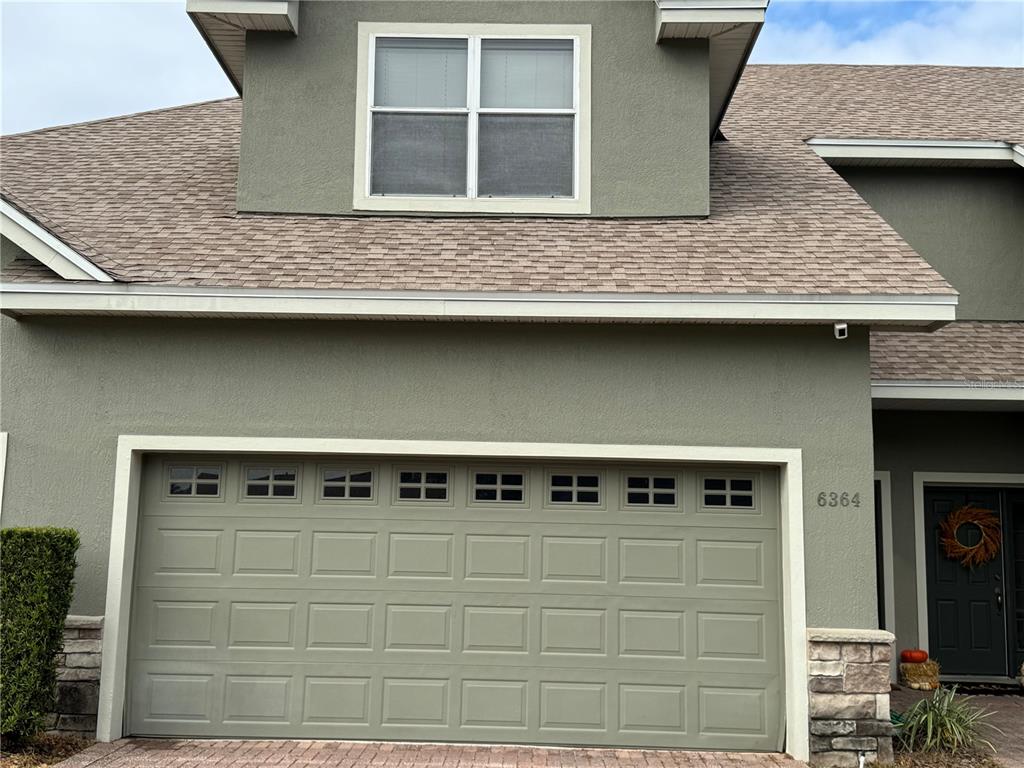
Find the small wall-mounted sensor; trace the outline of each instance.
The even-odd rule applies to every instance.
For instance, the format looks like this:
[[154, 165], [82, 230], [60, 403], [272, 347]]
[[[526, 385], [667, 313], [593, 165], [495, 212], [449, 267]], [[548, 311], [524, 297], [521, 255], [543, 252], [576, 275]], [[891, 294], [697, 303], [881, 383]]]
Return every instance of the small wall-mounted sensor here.
[[834, 323], [834, 335], [837, 340], [843, 340], [847, 338], [849, 332], [847, 323], [843, 322]]

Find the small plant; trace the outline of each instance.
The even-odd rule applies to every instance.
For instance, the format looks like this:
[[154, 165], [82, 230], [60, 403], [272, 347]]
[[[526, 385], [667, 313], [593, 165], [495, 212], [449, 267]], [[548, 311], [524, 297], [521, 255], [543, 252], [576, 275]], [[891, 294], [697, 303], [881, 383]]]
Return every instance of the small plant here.
[[41, 729], [46, 713], [53, 711], [56, 679], [56, 656], [62, 649], [64, 624], [71, 600], [79, 539], [77, 532], [72, 529], [40, 527], [36, 528], [8, 528], [0, 531], [0, 673], [2, 680], [0, 687], [0, 730], [6, 745], [17, 745], [35, 735]]
[[908, 751], [945, 752], [953, 754], [974, 750], [982, 745], [995, 752], [992, 744], [982, 737], [982, 728], [998, 729], [985, 721], [991, 713], [970, 703], [972, 697], [956, 696], [956, 685], [948, 688], [941, 687], [935, 691], [931, 698], [919, 700], [903, 714], [893, 718], [901, 746]]

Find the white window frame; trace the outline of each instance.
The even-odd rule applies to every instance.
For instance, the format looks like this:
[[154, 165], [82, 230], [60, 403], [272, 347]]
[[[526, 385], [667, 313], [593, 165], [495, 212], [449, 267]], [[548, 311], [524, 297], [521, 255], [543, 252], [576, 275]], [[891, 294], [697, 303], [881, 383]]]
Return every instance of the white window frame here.
[[[357, 210], [386, 211], [457, 212], [547, 214], [590, 214], [590, 115], [591, 25], [439, 24], [409, 24], [374, 22], [359, 22], [358, 27], [357, 110], [353, 183], [353, 208]], [[476, 197], [478, 147], [478, 118], [479, 114], [575, 114], [573, 197], [548, 198]], [[468, 114], [467, 197], [432, 196], [370, 195], [370, 182], [372, 116], [376, 111], [383, 112]], [[527, 109], [481, 108], [478, 103], [481, 39], [572, 39], [574, 44], [574, 109]], [[446, 38], [464, 38], [468, 40], [467, 106], [463, 108], [376, 108], [371, 105], [374, 86], [375, 47], [377, 37]]]

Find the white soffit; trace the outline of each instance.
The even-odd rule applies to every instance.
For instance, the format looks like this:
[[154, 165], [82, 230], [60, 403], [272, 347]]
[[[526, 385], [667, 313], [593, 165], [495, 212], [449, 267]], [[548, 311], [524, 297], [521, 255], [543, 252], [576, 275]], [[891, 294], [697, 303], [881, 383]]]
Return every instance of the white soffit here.
[[906, 166], [911, 165], [941, 167], [1007, 167], [1024, 166], [1024, 149], [1021, 145], [1000, 141], [950, 140], [855, 139], [811, 138], [806, 142], [814, 152], [831, 164], [847, 166]]
[[836, 322], [930, 329], [955, 319], [956, 295], [825, 295], [583, 294], [384, 291], [355, 291], [140, 285], [122, 283], [100, 286], [76, 284], [0, 283], [0, 306], [9, 315], [104, 315], [405, 320], [552, 322], [615, 322], [670, 323], [674, 322], [823, 324]]
[[298, 31], [298, 0], [187, 0], [186, 11], [240, 95], [242, 91], [245, 51], [246, 31], [278, 32], [295, 35]]
[[113, 283], [113, 278], [86, 258], [6, 201], [0, 199], [0, 233], [59, 276], [68, 280], [83, 280]]
[[767, 0], [656, 0], [656, 38], [659, 42], [668, 39], [709, 39], [709, 80], [710, 134], [713, 139], [716, 134], [765, 19]]

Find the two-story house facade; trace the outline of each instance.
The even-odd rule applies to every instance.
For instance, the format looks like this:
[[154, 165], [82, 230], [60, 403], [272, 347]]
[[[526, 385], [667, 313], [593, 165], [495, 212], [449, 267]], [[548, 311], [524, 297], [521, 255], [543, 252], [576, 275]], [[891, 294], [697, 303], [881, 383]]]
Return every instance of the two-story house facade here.
[[[756, 0], [696, 4], [680, 1], [305, 2], [189, 0], [189, 12], [241, 97], [3, 138], [2, 525], [69, 524], [82, 533], [74, 613], [105, 617], [97, 735], [348, 738], [761, 750], [810, 755], [808, 720], [831, 692], [809, 689], [808, 628], [895, 631], [897, 646], [927, 645], [957, 673], [1009, 677], [1022, 652], [1024, 537], [1024, 304], [1021, 70], [746, 65], [766, 11]], [[943, 560], [932, 533], [944, 514], [969, 502], [987, 507], [1004, 528], [1000, 558], [985, 565], [986, 611], [979, 586]], [[972, 636], [994, 639], [984, 669], [968, 669]], [[855, 718], [888, 721], [883, 689]], [[969, 614], [976, 634], [948, 635]]]

